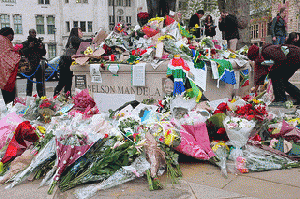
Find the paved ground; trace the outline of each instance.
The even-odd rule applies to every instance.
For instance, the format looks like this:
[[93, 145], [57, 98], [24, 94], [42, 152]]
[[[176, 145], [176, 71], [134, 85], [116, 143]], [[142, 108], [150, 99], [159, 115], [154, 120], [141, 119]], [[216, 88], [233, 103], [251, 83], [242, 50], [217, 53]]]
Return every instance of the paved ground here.
[[[280, 170], [251, 173], [240, 175], [229, 174], [227, 179], [221, 176], [220, 169], [204, 161], [191, 162], [189, 159], [189, 162], [181, 163], [181, 168], [183, 173], [183, 177], [179, 184], [173, 185], [169, 184], [166, 175], [159, 177], [165, 188], [157, 191], [149, 191], [146, 177], [140, 178], [128, 183], [103, 191], [99, 191], [93, 199], [99, 198], [108, 199], [183, 199], [238, 199], [263, 198], [278, 199], [282, 198], [287, 199], [293, 199], [300, 198], [300, 169]], [[13, 199], [20, 198], [27, 199], [37, 198], [70, 199], [75, 198], [73, 194], [75, 189], [62, 193], [56, 188], [54, 195], [47, 195], [47, 191], [48, 187], [44, 187], [38, 188], [39, 182], [34, 181], [19, 185], [11, 189], [5, 189], [5, 185], [0, 185], [0, 198], [9, 198]]]

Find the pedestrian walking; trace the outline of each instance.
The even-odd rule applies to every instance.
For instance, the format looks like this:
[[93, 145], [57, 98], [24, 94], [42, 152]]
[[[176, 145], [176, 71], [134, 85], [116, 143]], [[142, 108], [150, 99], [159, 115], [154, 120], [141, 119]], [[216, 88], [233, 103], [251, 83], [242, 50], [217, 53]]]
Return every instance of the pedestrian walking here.
[[79, 28], [72, 28], [66, 45], [66, 49], [65, 54], [61, 56], [59, 64], [60, 72], [60, 78], [58, 84], [55, 89], [54, 92], [54, 96], [58, 95], [64, 87], [64, 92], [67, 93], [69, 92], [71, 96], [71, 93], [72, 82], [73, 72], [69, 70], [72, 63], [72, 56], [75, 55], [79, 47], [81, 42], [88, 42], [92, 41], [91, 39], [83, 40], [82, 41], [83, 34], [81, 29]]
[[273, 44], [284, 44], [286, 39], [287, 34], [286, 31], [286, 23], [284, 19], [286, 15], [286, 8], [284, 7], [282, 8], [281, 8], [279, 13], [278, 13], [276, 17], [274, 17], [272, 21], [271, 30], [272, 40]]
[[223, 12], [222, 10], [221, 15], [221, 16], [219, 19], [219, 27], [220, 31], [222, 31], [224, 35], [224, 37], [223, 39], [227, 40], [228, 49], [230, 49], [234, 51], [236, 51], [236, 48], [238, 40], [240, 39], [238, 27], [238, 21], [236, 16], [227, 12]]
[[5, 27], [0, 30], [0, 68], [1, 66], [0, 75], [0, 86], [5, 103], [7, 104], [14, 101], [16, 94], [16, 90], [15, 86], [16, 78], [18, 70], [18, 64], [21, 58], [21, 57], [18, 52], [15, 51], [12, 42], [14, 38], [14, 33], [13, 29], [8, 27]]
[[39, 66], [41, 58], [46, 54], [45, 46], [40, 38], [38, 40], [36, 37], [36, 30], [34, 29], [30, 29], [28, 39], [24, 42], [22, 43], [23, 45], [22, 53], [29, 61], [31, 69], [31, 72], [27, 73], [26, 75], [30, 76], [27, 80], [26, 95], [28, 96], [32, 96], [33, 84], [33, 78], [35, 78], [37, 83], [36, 84], [36, 89], [39, 97], [43, 97], [43, 92], [44, 86], [42, 82], [42, 68]]

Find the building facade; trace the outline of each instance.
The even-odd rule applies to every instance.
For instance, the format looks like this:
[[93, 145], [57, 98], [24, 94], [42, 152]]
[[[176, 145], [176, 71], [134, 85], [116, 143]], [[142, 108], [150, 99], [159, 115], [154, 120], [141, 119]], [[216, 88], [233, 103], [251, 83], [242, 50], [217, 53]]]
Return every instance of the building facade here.
[[74, 27], [81, 27], [84, 34], [84, 38], [92, 38], [98, 30], [103, 29], [109, 32], [113, 27], [114, 22], [124, 21], [128, 26], [135, 26], [137, 23], [136, 17], [137, 13], [137, 7], [146, 5], [145, 0], [61, 0], [0, 0], [0, 28], [7, 27], [12, 27], [15, 32], [15, 37], [12, 43], [21, 43], [27, 39], [30, 29], [36, 29], [38, 37], [42, 38], [47, 50], [46, 58], [50, 59], [56, 56], [62, 55], [71, 29]]

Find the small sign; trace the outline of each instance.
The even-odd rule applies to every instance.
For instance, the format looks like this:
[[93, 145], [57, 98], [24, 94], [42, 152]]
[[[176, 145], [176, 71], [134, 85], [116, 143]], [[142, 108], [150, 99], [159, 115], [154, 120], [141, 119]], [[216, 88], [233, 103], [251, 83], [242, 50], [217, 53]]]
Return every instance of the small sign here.
[[75, 87], [79, 89], [85, 89], [87, 88], [86, 79], [86, 75], [75, 75]]
[[139, 64], [133, 65], [132, 72], [132, 85], [135, 86], [145, 86], [145, 65], [147, 64], [143, 63], [141, 63]]
[[102, 83], [102, 78], [100, 70], [100, 64], [90, 64], [90, 70], [91, 82], [94, 83]]

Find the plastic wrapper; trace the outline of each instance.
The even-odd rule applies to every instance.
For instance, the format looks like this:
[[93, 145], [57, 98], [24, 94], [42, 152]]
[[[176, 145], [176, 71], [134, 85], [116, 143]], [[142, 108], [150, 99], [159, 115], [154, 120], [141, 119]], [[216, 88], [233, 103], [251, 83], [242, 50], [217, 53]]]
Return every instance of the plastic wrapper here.
[[7, 188], [11, 188], [20, 183], [28, 177], [30, 173], [37, 169], [50, 158], [54, 156], [56, 151], [55, 138], [52, 138], [45, 146], [34, 158], [31, 162], [29, 166], [24, 170], [15, 176], [12, 183], [11, 184], [7, 186]]
[[86, 187], [75, 190], [75, 194], [76, 198], [81, 199], [86, 199], [91, 197], [95, 195], [97, 191], [107, 189], [117, 185], [125, 183], [133, 180], [138, 177], [141, 177], [145, 174], [143, 173], [149, 169], [150, 169], [150, 165], [147, 161], [143, 156], [138, 156], [135, 160], [130, 166], [125, 166], [120, 169], [107, 179], [101, 183], [97, 185], [90, 185]]
[[0, 181], [1, 184], [4, 183], [16, 174], [21, 171], [25, 169], [31, 162], [34, 156], [34, 155], [30, 149], [28, 149], [20, 156], [19, 156], [12, 161], [9, 171], [5, 174], [4, 178]]
[[262, 171], [278, 169], [283, 169], [288, 168], [288, 165], [291, 164], [296, 163], [296, 162], [286, 157], [283, 157], [270, 152], [251, 145], [245, 145], [245, 149], [243, 151], [243, 155], [246, 159], [246, 164], [247, 168], [251, 171]]
[[218, 158], [219, 160], [220, 161], [215, 163], [220, 167], [221, 171], [221, 172], [224, 176], [226, 178], [228, 177], [226, 165], [226, 161], [229, 153], [229, 149], [227, 145], [223, 142], [218, 142], [217, 144], [216, 142], [212, 148], [213, 151]]
[[235, 161], [238, 156], [243, 156], [242, 148], [247, 142], [249, 138], [250, 134], [252, 130], [255, 126], [255, 122], [253, 121], [249, 121], [244, 119], [233, 117], [226, 117], [224, 121], [223, 122], [226, 132], [227, 135], [229, 139], [230, 144], [234, 146], [234, 150], [233, 148], [230, 153], [229, 158]]
[[6, 143], [10, 141], [11, 140], [7, 140], [7, 139], [11, 133], [15, 131], [15, 129], [18, 125], [18, 124], [22, 122], [22, 119], [15, 113], [10, 113], [4, 117], [0, 120], [0, 149], [2, 149], [6, 144]]
[[145, 151], [151, 166], [150, 171], [152, 179], [153, 178], [156, 176], [158, 171], [160, 167], [165, 165], [165, 154], [158, 146], [156, 141], [154, 137], [150, 132], [146, 132], [145, 138], [146, 137]]
[[211, 149], [210, 147], [210, 143], [207, 130], [205, 123], [200, 123], [202, 124], [192, 125], [182, 125], [182, 127], [180, 131], [180, 145], [174, 148], [177, 151], [186, 155], [194, 157], [194, 158], [208, 160], [215, 155]]

